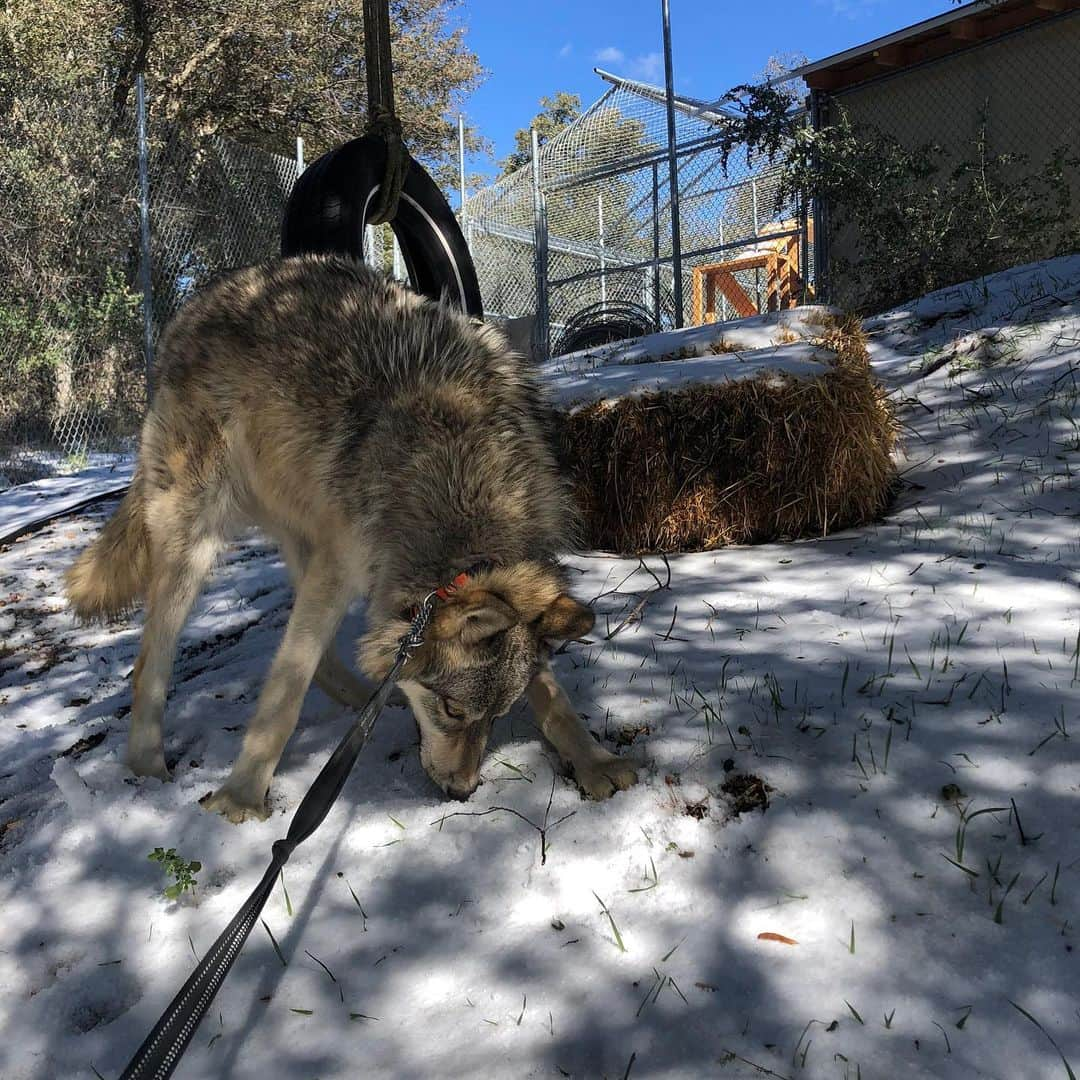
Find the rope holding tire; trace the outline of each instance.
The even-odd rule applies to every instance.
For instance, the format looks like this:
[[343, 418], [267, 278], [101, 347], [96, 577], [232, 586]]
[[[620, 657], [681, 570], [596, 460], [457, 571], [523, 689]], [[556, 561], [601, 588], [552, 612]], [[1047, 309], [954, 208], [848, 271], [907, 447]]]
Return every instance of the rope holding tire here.
[[[286, 205], [282, 228], [282, 256], [310, 253], [337, 253], [363, 260], [365, 226], [373, 223], [372, 210], [386, 173], [387, 146], [381, 137], [367, 134], [323, 155], [301, 174]], [[459, 224], [438, 187], [424, 169], [410, 156], [396, 213], [390, 224], [399, 243], [413, 288], [434, 300], [449, 303], [472, 316], [483, 319], [483, 307], [475, 269]]]
[[402, 126], [395, 113], [389, 14], [389, 0], [363, 0], [368, 118], [367, 133], [382, 139], [387, 149], [382, 185], [367, 224], [379, 224], [392, 221], [396, 214], [410, 157], [403, 141]]
[[299, 178], [288, 200], [282, 226], [282, 256], [310, 253], [337, 253], [363, 260], [365, 226], [389, 222], [399, 243], [413, 288], [436, 301], [447, 302], [479, 320], [483, 318], [482, 300], [473, 263], [461, 230], [442, 193], [422, 167], [409, 154], [402, 140], [402, 126], [395, 113], [390, 32], [389, 0], [364, 0], [365, 59], [368, 102], [367, 135], [353, 140], [317, 159]]

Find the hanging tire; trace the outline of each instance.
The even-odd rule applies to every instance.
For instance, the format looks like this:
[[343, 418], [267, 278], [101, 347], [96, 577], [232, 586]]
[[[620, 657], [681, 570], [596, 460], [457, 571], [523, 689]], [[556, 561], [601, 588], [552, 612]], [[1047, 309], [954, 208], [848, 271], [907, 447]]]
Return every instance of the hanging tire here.
[[[386, 154], [385, 145], [379, 137], [365, 136], [353, 140], [317, 159], [298, 179], [287, 202], [282, 225], [282, 256], [310, 253], [339, 253], [363, 260], [366, 218], [383, 178]], [[476, 273], [463, 234], [442, 193], [422, 166], [410, 158], [398, 209], [391, 226], [398, 241], [413, 289], [435, 300], [448, 302], [478, 319], [484, 316]]]

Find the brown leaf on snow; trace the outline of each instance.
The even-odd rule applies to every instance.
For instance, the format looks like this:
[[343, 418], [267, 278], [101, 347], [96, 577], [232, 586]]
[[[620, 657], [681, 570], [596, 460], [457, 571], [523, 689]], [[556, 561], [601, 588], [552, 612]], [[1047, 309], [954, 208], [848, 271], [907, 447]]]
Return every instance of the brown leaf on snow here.
[[762, 932], [757, 935], [758, 940], [765, 940], [777, 942], [792, 946], [798, 944], [796, 940], [774, 932]]

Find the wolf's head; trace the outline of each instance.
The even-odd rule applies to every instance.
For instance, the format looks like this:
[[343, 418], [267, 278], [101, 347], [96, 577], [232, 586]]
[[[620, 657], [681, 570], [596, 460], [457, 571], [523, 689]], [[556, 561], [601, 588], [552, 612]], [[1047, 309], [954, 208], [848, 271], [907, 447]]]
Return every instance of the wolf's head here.
[[[591, 610], [563, 592], [561, 579], [554, 569], [526, 562], [479, 572], [437, 604], [422, 644], [411, 656], [398, 682], [411, 704], [420, 730], [420, 759], [430, 778], [452, 797], [465, 799], [478, 787], [480, 764], [494, 720], [506, 714], [524, 691], [535, 672], [547, 660], [549, 642], [586, 635], [595, 621]], [[409, 625], [400, 617], [382, 620], [361, 639], [357, 660], [361, 669], [374, 678], [383, 678], [393, 661], [398, 641]]]

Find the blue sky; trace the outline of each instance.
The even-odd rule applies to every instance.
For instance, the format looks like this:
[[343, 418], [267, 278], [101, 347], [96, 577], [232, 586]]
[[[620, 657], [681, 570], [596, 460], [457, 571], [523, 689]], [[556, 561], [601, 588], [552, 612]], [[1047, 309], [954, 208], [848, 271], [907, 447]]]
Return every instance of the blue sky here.
[[[594, 65], [622, 75], [663, 83], [660, 0], [464, 0], [456, 16], [467, 28], [469, 43], [490, 75], [465, 104], [466, 116], [493, 143], [497, 159], [513, 149], [513, 134], [537, 112], [539, 97], [563, 90], [579, 93], [584, 106], [597, 98], [606, 86], [593, 71]], [[676, 89], [707, 100], [759, 74], [771, 54], [800, 51], [814, 60], [952, 9], [947, 0], [678, 0], [670, 0]], [[478, 157], [468, 162], [469, 170], [488, 172], [494, 169], [491, 160]]]

